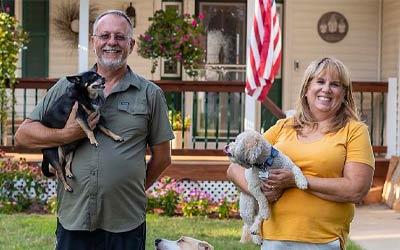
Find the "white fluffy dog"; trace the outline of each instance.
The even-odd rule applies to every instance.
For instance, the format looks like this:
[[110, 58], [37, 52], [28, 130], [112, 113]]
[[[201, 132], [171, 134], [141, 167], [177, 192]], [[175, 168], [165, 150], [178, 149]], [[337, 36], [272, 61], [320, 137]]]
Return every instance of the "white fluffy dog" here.
[[307, 180], [300, 170], [291, 160], [291, 159], [273, 147], [259, 132], [248, 130], [239, 134], [234, 142], [229, 143], [224, 150], [228, 155], [231, 162], [236, 163], [245, 168], [245, 177], [248, 183], [248, 188], [252, 196], [241, 192], [239, 204], [240, 215], [244, 221], [244, 225], [240, 242], [245, 243], [251, 238], [255, 244], [261, 245], [262, 241], [260, 234], [260, 226], [263, 219], [269, 219], [269, 213], [268, 202], [261, 188], [261, 183], [260, 179], [268, 179], [268, 174], [270, 169], [279, 169], [283, 168], [290, 169], [294, 174], [297, 187], [301, 189], [306, 189], [308, 185]]
[[213, 246], [207, 242], [185, 236], [182, 236], [181, 238], [175, 241], [168, 240], [164, 239], [156, 239], [155, 242], [155, 249], [158, 250], [214, 250]]

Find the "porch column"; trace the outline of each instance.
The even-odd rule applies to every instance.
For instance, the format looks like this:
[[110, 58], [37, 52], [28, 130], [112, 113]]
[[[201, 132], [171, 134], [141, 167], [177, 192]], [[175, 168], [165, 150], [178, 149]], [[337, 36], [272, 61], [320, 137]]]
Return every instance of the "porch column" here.
[[400, 109], [399, 111], [400, 106], [398, 81], [397, 78], [389, 78], [388, 83], [388, 91], [387, 108], [386, 125], [387, 151], [386, 158], [390, 158], [392, 156], [400, 156], [400, 122], [399, 123], [400, 115]]
[[[244, 130], [255, 130], [260, 131], [261, 126], [261, 104], [255, 99], [247, 95], [245, 97], [245, 119]], [[248, 62], [250, 51], [250, 36], [252, 28], [252, 21], [254, 16], [255, 0], [247, 0], [247, 31], [246, 38], [247, 36], [246, 55], [246, 63], [250, 63]]]
[[82, 72], [88, 70], [88, 65], [89, 33], [89, 0], [80, 0], [79, 22], [79, 39], [78, 50], [79, 60], [78, 64], [79, 68], [78, 67], [79, 72]]

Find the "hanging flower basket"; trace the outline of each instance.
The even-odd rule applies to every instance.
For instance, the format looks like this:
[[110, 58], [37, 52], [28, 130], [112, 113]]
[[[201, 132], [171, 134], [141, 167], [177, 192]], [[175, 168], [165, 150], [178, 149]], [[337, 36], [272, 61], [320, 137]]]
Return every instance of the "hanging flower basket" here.
[[158, 65], [158, 61], [154, 59], [162, 58], [169, 60], [181, 62], [186, 73], [190, 76], [197, 76], [198, 74], [197, 69], [204, 68], [204, 57], [205, 53], [204, 36], [205, 33], [201, 22], [203, 15], [198, 16], [186, 14], [180, 15], [173, 9], [166, 10], [159, 10], [154, 13], [154, 16], [149, 18], [152, 23], [144, 34], [140, 34], [138, 41], [138, 54], [144, 58], [153, 59], [153, 63], [151, 73], [154, 73]]

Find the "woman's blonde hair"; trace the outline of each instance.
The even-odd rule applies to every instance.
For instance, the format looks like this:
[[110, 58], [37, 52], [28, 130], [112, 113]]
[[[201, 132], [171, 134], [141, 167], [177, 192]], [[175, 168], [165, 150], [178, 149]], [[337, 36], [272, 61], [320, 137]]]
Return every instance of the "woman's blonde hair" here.
[[354, 100], [352, 89], [352, 85], [349, 72], [345, 65], [338, 59], [331, 57], [325, 57], [313, 61], [307, 68], [303, 77], [302, 86], [294, 120], [294, 126], [297, 131], [301, 131], [305, 127], [316, 129], [318, 125], [318, 123], [311, 112], [306, 95], [311, 81], [325, 72], [330, 72], [334, 74], [336, 73], [345, 91], [344, 99], [339, 109], [336, 114], [336, 118], [332, 120], [330, 126], [326, 128], [325, 133], [336, 131], [343, 127], [349, 119], [360, 120]]

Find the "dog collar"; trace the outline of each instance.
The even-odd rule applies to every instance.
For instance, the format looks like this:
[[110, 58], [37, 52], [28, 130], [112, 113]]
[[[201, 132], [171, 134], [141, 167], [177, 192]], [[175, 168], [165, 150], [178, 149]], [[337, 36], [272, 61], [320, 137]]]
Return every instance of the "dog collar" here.
[[274, 159], [279, 153], [279, 151], [273, 147], [271, 147], [271, 153], [270, 155], [266, 160], [264, 164], [265, 165], [269, 166], [268, 167], [272, 166]]
[[255, 164], [253, 165], [263, 170], [266, 170], [267, 168], [272, 166], [274, 159], [279, 153], [279, 151], [273, 147], [271, 147], [271, 153], [270, 155], [263, 164]]

